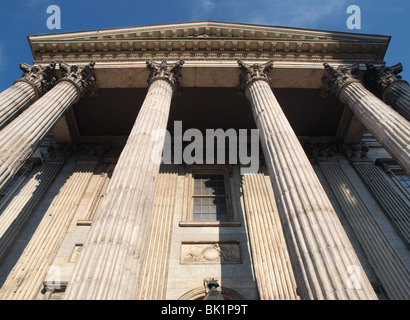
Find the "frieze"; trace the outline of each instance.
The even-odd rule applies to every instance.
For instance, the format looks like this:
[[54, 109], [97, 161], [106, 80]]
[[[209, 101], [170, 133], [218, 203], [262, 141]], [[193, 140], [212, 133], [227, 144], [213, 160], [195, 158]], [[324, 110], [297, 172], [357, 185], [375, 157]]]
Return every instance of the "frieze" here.
[[296, 62], [317, 62], [337, 60], [350, 61], [353, 63], [365, 63], [369, 61], [382, 60], [381, 56], [370, 54], [339, 54], [335, 56], [330, 54], [290, 53], [285, 53], [265, 51], [261, 52], [229, 51], [231, 50], [221, 51], [173, 51], [161, 51], [117, 52], [100, 52], [84, 53], [80, 54], [76, 53], [47, 53], [40, 56], [42, 57], [36, 57], [35, 63], [47, 63], [56, 60], [62, 60], [73, 63], [94, 61], [99, 62], [121, 62], [144, 61], [148, 59], [159, 59], [157, 60], [170, 59], [172, 60], [181, 59], [185, 61], [203, 59], [210, 61], [218, 61], [243, 59], [262, 60], [268, 60]]

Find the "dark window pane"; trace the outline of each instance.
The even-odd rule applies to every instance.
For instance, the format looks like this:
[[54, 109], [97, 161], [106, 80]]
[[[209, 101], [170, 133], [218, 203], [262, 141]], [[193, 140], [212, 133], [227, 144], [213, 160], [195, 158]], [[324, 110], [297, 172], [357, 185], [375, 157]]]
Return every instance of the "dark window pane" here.
[[[194, 182], [194, 196], [202, 196], [199, 198], [194, 198], [194, 206], [193, 211], [194, 215], [193, 217], [194, 221], [214, 221], [218, 220], [225, 221], [227, 220], [227, 213], [225, 199], [220, 197], [226, 196], [224, 176], [223, 174], [193, 174]], [[215, 196], [219, 196], [216, 199]]]
[[405, 189], [410, 193], [410, 177], [404, 174], [396, 174], [396, 177]]

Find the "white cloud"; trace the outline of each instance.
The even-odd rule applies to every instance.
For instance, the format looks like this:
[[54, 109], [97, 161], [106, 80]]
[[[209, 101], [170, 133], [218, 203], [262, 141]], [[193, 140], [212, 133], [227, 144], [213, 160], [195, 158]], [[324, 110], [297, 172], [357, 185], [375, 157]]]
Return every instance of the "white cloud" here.
[[201, 2], [200, 0], [200, 4], [204, 9], [208, 10], [211, 9], [215, 7], [215, 4], [213, 0], [202, 0]]
[[191, 1], [192, 9], [190, 13], [191, 19], [194, 20], [208, 20], [208, 17], [217, 6], [219, 6], [219, 2], [217, 5], [215, 0], [203, 0], [197, 1], [193, 0], [195, 1]]

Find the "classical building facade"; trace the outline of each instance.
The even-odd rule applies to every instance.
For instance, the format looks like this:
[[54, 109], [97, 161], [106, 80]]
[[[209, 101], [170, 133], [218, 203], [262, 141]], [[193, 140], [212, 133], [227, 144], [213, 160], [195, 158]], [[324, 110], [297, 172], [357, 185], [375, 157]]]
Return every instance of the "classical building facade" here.
[[391, 37], [265, 26], [214, 22], [185, 23], [33, 36], [28, 37], [34, 60], [33, 65], [20, 64], [24, 75], [0, 95], [0, 299], [133, 299], [137, 300], [198, 299], [294, 300], [303, 299], [410, 299], [409, 252], [410, 228], [410, 85], [399, 76], [401, 64], [389, 67], [383, 61]]

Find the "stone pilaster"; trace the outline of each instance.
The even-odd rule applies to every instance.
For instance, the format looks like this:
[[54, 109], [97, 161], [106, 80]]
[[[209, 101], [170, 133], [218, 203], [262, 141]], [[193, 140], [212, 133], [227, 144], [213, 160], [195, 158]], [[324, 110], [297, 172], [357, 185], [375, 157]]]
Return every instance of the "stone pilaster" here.
[[33, 210], [56, 176], [63, 164], [63, 161], [57, 161], [55, 162], [45, 162], [40, 166], [34, 169], [32, 173], [28, 174], [25, 180], [24, 185], [10, 201], [4, 200], [0, 205], [0, 260], [2, 259], [18, 234], [29, 218]]
[[0, 190], [2, 190], [28, 158], [30, 157], [42, 140], [62, 116], [81, 96], [90, 92], [95, 92], [95, 80], [92, 74], [94, 62], [84, 67], [72, 66], [69, 67], [62, 62], [60, 66], [63, 76], [55, 86], [29, 108], [27, 109], [1, 131], [0, 132]]
[[83, 246], [81, 255], [76, 265], [73, 276], [68, 286], [65, 299], [134, 299], [139, 296], [143, 262], [146, 255], [148, 236], [153, 217], [153, 204], [160, 164], [152, 160], [152, 153], [155, 147], [160, 142], [154, 141], [153, 136], [159, 130], [166, 130], [172, 96], [178, 86], [180, 78], [179, 71], [184, 61], [180, 61], [175, 64], [169, 64], [164, 61], [158, 64], [148, 60], [147, 65], [151, 72], [148, 92], [128, 139], [115, 168], [102, 201], [96, 213], [91, 229]]
[[372, 64], [367, 64], [367, 71], [363, 81], [367, 89], [373, 93], [387, 104], [391, 106], [401, 115], [408, 120], [410, 120], [410, 87], [408, 82], [403, 80], [398, 74], [403, 71], [402, 63], [399, 63], [391, 67], [381, 66], [376, 66]]
[[409, 217], [410, 207], [386, 180], [384, 176], [372, 161], [367, 156], [368, 148], [364, 145], [345, 145], [343, 149], [345, 154], [360, 177], [373, 194], [375, 199], [388, 215], [394, 226], [408, 246], [410, 246], [410, 221]]
[[265, 300], [297, 300], [296, 285], [280, 221], [274, 201], [274, 197], [272, 197], [266, 184], [264, 173], [258, 173], [256, 174], [245, 174], [242, 178], [242, 183], [244, 210], [251, 247], [252, 257], [259, 294], [260, 299]]
[[[291, 260], [299, 295], [303, 299], [377, 299], [373, 289], [364, 272], [349, 240], [299, 141], [280, 106], [270, 87], [267, 71], [271, 69], [273, 62], [267, 64], [252, 66], [240, 62], [240, 67], [244, 74], [241, 78], [248, 95], [256, 124], [260, 132], [261, 143], [273, 187], [279, 213]], [[349, 271], [350, 266], [358, 266], [360, 284], [353, 286], [349, 285], [350, 276]], [[265, 76], [259, 76], [257, 70], [265, 70]]]
[[19, 65], [23, 73], [22, 78], [16, 80], [11, 87], [0, 93], [0, 130], [3, 128], [27, 107], [42, 96], [55, 85], [57, 79], [55, 75], [55, 63], [44, 66], [33, 66], [23, 63]]
[[401, 259], [378, 224], [343, 170], [338, 160], [333, 155], [334, 149], [334, 145], [314, 145], [309, 147], [314, 150], [314, 157], [325, 177], [344, 215], [360, 244], [371, 266], [378, 278], [389, 299], [396, 300], [408, 300], [410, 297], [410, 273]]
[[350, 67], [342, 66], [335, 68], [326, 63], [324, 64], [327, 74], [322, 80], [324, 84], [323, 93], [336, 95], [345, 104], [349, 107], [358, 119], [366, 127], [393, 158], [398, 162], [408, 175], [410, 175], [410, 125], [409, 121], [392, 109], [366, 89], [362, 83], [354, 77], [358, 70], [358, 64]]
[[146, 254], [143, 266], [140, 289], [138, 292], [137, 300], [165, 300], [168, 278], [168, 268], [170, 252], [173, 219], [174, 217], [176, 196], [178, 177], [178, 165], [162, 165], [158, 179], [153, 207], [153, 220], [150, 231], [148, 235], [147, 254]]
[[52, 265], [54, 259], [77, 210], [81, 198], [87, 187], [98, 161], [84, 162], [80, 161], [70, 176], [53, 201], [19, 259], [0, 290], [0, 300], [31, 300], [36, 298], [42, 287], [43, 281]]

